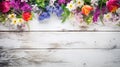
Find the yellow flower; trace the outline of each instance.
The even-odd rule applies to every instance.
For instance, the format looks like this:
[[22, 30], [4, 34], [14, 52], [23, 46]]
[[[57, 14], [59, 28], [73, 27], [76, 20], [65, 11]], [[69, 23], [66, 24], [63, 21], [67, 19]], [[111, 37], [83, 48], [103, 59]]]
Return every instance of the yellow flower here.
[[18, 25], [20, 25], [25, 21], [21, 18], [19, 18], [18, 20], [17, 18]]
[[8, 17], [10, 19], [16, 18], [16, 14], [9, 14]]
[[77, 0], [76, 3], [77, 7], [82, 7], [83, 4], [84, 6], [84, 1], [82, 0]]
[[70, 1], [72, 2], [68, 3], [66, 8], [70, 9], [68, 10], [71, 11], [73, 10], [76, 9], [75, 5], [73, 1]]
[[18, 24], [17, 19], [13, 18], [15, 19], [12, 19], [12, 23], [10, 24], [14, 25], [17, 25]]

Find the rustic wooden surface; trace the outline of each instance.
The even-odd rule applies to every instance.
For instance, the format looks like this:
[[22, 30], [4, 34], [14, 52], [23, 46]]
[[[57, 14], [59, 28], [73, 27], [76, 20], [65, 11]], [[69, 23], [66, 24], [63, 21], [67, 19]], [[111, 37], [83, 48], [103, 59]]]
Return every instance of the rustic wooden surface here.
[[[49, 32], [54, 31], [52, 32], [57, 31], [106, 31], [104, 32], [109, 31], [120, 31], [120, 26], [116, 25], [118, 23], [116, 22], [104, 22], [104, 26], [100, 21], [95, 24], [86, 25], [85, 23], [81, 23], [77, 22], [75, 18], [68, 19], [65, 23], [61, 23], [61, 22], [60, 18], [58, 18], [55, 16], [51, 16], [51, 18], [47, 20], [42, 21], [38, 21], [36, 16], [34, 19], [33, 17], [33, 20], [29, 22], [30, 27], [30, 31], [40, 31], [38, 32], [43, 31], [41, 32], [46, 31], [51, 31]], [[6, 24], [5, 23], [3, 27], [3, 24], [0, 24], [0, 31], [18, 31], [18, 29], [16, 29], [16, 27], [12, 25], [8, 22]], [[23, 30], [28, 31], [28, 29], [26, 28]]]
[[36, 20], [31, 21], [30, 25], [31, 27], [31, 31], [28, 31], [27, 29], [23, 32], [19, 32], [15, 27], [11, 27], [9, 24], [5, 24], [4, 27], [1, 23], [0, 26], [0, 67], [120, 67], [120, 27], [118, 26], [116, 26], [110, 23], [106, 23], [109, 25], [96, 24], [91, 25], [88, 27], [80, 26], [75, 23], [75, 21], [72, 21], [70, 20], [63, 24], [64, 23], [60, 23], [60, 20], [55, 17], [52, 17], [52, 18], [46, 21], [39, 22]]

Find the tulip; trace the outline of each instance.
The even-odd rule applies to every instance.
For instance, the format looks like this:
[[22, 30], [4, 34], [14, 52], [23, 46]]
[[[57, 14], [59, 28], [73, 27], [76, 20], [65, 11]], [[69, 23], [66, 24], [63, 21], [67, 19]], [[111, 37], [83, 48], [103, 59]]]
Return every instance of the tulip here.
[[93, 9], [94, 8], [88, 5], [84, 5], [82, 8], [82, 14], [83, 14], [87, 16], [88, 16]]

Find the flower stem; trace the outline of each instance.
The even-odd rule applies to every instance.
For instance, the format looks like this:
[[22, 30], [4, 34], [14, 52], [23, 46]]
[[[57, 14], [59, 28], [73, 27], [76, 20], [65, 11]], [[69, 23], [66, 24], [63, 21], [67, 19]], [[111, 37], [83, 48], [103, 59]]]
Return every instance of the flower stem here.
[[30, 30], [30, 26], [28, 22], [26, 22], [26, 24], [28, 28], [29, 32]]
[[103, 25], [105, 25], [103, 21], [103, 16], [102, 18], [103, 14], [102, 11], [102, 7], [103, 3], [101, 2], [104, 0], [101, 0], [100, 3], [100, 21], [101, 21]]

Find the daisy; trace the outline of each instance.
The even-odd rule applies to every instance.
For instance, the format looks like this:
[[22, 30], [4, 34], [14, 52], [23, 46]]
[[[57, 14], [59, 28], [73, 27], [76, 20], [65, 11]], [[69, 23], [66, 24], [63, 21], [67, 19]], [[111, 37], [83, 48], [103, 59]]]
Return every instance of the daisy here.
[[71, 11], [75, 9], [76, 9], [75, 4], [72, 0], [69, 4], [68, 2], [66, 9], [67, 7], [69, 11]]
[[84, 6], [84, 1], [82, 0], [77, 0], [76, 3], [77, 7], [82, 7], [83, 4]]
[[25, 21], [21, 18], [17, 19], [18, 26], [19, 25], [20, 25]]
[[104, 14], [103, 19], [104, 17], [104, 21], [106, 21], [106, 22], [111, 20], [112, 18], [112, 13], [106, 13], [108, 14]]
[[15, 19], [12, 19], [12, 23], [10, 24], [14, 25], [18, 25], [17, 19], [13, 18]]
[[104, 15], [105, 20], [106, 19], [108, 19], [112, 18], [112, 13], [108, 13]]
[[14, 14], [9, 14], [8, 17], [9, 19], [13, 19], [16, 18], [16, 14], [12, 13]]

